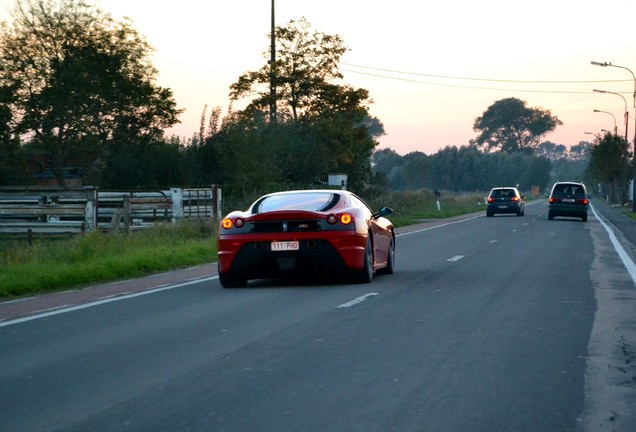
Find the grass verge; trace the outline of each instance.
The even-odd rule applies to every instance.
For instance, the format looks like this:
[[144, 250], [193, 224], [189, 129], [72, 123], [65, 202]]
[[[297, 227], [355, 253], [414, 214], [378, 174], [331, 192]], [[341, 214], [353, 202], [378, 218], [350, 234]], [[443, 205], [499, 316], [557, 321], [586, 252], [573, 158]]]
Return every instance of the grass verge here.
[[161, 225], [133, 234], [92, 232], [88, 234], [64, 239], [38, 239], [29, 246], [25, 239], [4, 240], [0, 246], [0, 298], [9, 298], [67, 289], [96, 283], [141, 276], [172, 269], [196, 265], [213, 261], [216, 255], [213, 223], [201, 220], [187, 220], [175, 225]]
[[620, 211], [624, 214], [631, 219], [636, 221], [636, 213], [633, 212], [632, 209], [631, 205], [627, 206], [618, 206], [619, 211]]
[[478, 193], [464, 193], [460, 194], [444, 193], [438, 200], [429, 191], [418, 191], [414, 192], [395, 192], [369, 200], [369, 205], [375, 210], [382, 206], [394, 208], [394, 214], [388, 217], [396, 227], [411, 225], [431, 220], [451, 217], [485, 210], [484, 199], [484, 194]]

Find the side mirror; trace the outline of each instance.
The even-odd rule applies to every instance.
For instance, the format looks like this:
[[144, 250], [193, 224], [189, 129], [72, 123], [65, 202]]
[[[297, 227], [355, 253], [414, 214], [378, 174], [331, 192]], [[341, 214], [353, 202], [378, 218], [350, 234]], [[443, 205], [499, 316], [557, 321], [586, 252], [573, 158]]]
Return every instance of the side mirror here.
[[373, 215], [376, 217], [381, 217], [389, 215], [393, 213], [393, 209], [392, 209], [388, 207], [382, 207]]

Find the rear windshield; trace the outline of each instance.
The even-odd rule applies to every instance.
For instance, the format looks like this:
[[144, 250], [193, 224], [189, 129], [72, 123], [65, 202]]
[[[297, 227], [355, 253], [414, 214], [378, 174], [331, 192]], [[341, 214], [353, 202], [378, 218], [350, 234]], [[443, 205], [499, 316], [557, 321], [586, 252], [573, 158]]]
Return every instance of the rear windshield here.
[[510, 189], [496, 189], [491, 191], [491, 195], [490, 196], [494, 198], [511, 198], [515, 196], [516, 195], [514, 190]]
[[558, 184], [554, 186], [553, 194], [581, 196], [585, 196], [585, 191], [582, 185], [572, 184]]
[[256, 214], [270, 211], [283, 210], [325, 211], [333, 207], [339, 201], [340, 195], [328, 192], [308, 192], [306, 193], [294, 193], [273, 195], [264, 197], [253, 206], [252, 213]]

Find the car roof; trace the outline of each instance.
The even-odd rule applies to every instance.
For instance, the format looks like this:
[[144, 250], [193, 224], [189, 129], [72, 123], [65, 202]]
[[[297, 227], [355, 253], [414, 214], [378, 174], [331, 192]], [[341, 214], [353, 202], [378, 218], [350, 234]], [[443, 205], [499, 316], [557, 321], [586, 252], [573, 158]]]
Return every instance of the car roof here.
[[312, 193], [335, 193], [350, 194], [351, 192], [345, 190], [337, 189], [304, 189], [300, 190], [296, 190], [280, 191], [269, 193], [262, 196], [267, 196], [285, 194], [289, 194]]
[[517, 190], [517, 188], [515, 187], [507, 187], [501, 186], [503, 187], [497, 187], [491, 189], [493, 190]]
[[567, 184], [580, 185], [585, 186], [583, 182], [571, 181], [558, 181], [554, 184]]
[[584, 188], [582, 189], [586, 191], [587, 191], [587, 188], [583, 182], [571, 181], [559, 181], [555, 182], [552, 188], [554, 190], [557, 186], [568, 185], [580, 187]]
[[583, 195], [587, 194], [587, 189], [585, 185], [581, 182], [565, 181], [557, 182], [552, 187], [550, 195], [556, 194], [557, 195]]

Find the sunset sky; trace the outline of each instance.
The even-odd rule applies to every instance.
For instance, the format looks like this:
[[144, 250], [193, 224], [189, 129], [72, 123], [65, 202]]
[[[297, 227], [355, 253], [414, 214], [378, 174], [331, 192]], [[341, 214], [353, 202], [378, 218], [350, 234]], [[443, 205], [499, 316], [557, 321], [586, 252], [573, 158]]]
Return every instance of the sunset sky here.
[[[374, 101], [369, 111], [383, 122], [387, 135], [380, 139], [380, 148], [391, 148], [402, 154], [417, 150], [430, 154], [448, 145], [462, 146], [478, 135], [472, 129], [473, 121], [497, 100], [513, 96], [528, 102], [528, 106], [546, 108], [565, 123], [543, 139], [569, 146], [594, 139], [585, 132], [597, 133], [614, 128], [614, 115], [619, 135], [625, 132], [624, 115], [626, 103], [630, 114], [629, 139], [634, 140], [634, 77], [624, 68], [592, 66], [589, 61], [607, 62], [636, 71], [636, 0], [537, 0], [526, 2], [503, 0], [412, 1], [342, 0], [276, 0], [276, 25], [284, 26], [292, 19], [305, 17], [316, 31], [341, 35], [349, 51], [342, 57], [340, 67], [346, 84], [367, 89]], [[153, 0], [97, 0], [97, 4], [115, 18], [130, 17], [135, 27], [156, 50], [152, 63], [159, 70], [158, 85], [172, 89], [179, 108], [185, 108], [180, 124], [168, 133], [190, 138], [197, 131], [204, 107], [221, 107], [225, 114], [229, 104], [229, 87], [244, 72], [258, 69], [268, 60], [262, 55], [269, 47], [271, 0], [183, 0], [170, 2]], [[0, 18], [8, 19], [7, 10], [14, 0], [0, 0]], [[606, 90], [620, 95], [594, 93], [593, 89]]]

